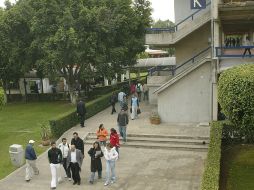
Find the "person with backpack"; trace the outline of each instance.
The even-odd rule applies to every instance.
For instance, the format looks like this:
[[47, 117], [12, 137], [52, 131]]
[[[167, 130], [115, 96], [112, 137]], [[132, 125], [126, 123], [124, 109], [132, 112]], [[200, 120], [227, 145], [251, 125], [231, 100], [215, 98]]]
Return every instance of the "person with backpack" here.
[[104, 155], [101, 149], [99, 142], [95, 142], [94, 141], [93, 146], [88, 152], [89, 156], [90, 154], [91, 160], [91, 174], [89, 182], [91, 184], [95, 183], [94, 182], [95, 174], [96, 171], [98, 171], [98, 179], [101, 179], [102, 177], [102, 166], [101, 157], [105, 156]]
[[67, 159], [68, 153], [70, 149], [70, 145], [67, 143], [67, 139], [66, 138], [62, 138], [62, 144], [61, 142], [58, 146], [58, 148], [61, 150], [63, 158], [63, 162], [62, 164], [66, 174], [65, 178], [66, 177], [67, 179], [67, 176], [70, 182], [71, 180], [71, 175], [70, 168], [67, 167]]
[[139, 81], [138, 84], [136, 86], [136, 91], [138, 95], [139, 102], [141, 102], [142, 86], [142, 85]]

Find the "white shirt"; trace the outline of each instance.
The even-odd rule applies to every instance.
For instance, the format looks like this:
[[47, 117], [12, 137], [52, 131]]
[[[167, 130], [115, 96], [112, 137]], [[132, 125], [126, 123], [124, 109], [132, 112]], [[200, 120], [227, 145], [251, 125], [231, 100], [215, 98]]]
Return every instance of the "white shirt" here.
[[75, 151], [71, 151], [71, 161], [72, 163], [76, 163], [77, 162], [76, 155], [76, 149]]
[[62, 143], [61, 142], [58, 146], [58, 147], [61, 151], [63, 156], [63, 158], [67, 158], [69, 149], [69, 146], [67, 142], [65, 145]]
[[123, 101], [123, 98], [126, 94], [124, 92], [120, 92], [118, 95], [118, 101]]

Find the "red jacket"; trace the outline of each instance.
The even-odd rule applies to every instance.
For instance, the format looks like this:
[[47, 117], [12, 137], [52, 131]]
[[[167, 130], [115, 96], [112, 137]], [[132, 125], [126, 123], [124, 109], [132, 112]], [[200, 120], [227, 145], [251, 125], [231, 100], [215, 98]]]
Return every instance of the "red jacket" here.
[[119, 147], [120, 146], [119, 141], [119, 135], [116, 133], [111, 133], [110, 136], [110, 143], [115, 147]]

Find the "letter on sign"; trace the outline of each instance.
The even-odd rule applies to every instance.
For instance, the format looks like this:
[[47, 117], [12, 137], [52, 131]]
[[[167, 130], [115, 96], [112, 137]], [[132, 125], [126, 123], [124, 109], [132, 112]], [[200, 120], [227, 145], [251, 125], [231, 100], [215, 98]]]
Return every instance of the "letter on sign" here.
[[191, 9], [205, 9], [206, 7], [206, 0], [191, 0]]

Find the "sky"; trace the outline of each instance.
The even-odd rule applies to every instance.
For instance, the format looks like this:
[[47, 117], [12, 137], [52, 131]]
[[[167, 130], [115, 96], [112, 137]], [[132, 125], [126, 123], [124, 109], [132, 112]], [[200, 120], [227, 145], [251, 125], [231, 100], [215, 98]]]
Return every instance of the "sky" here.
[[[174, 0], [150, 0], [150, 1], [152, 5], [153, 13], [152, 11], [152, 16], [154, 20], [159, 20], [157, 19], [165, 20], [169, 19], [169, 20], [174, 22], [175, 21], [174, 14]], [[0, 0], [0, 6], [3, 6], [5, 0]], [[11, 0], [11, 2], [15, 2], [15, 0]]]

